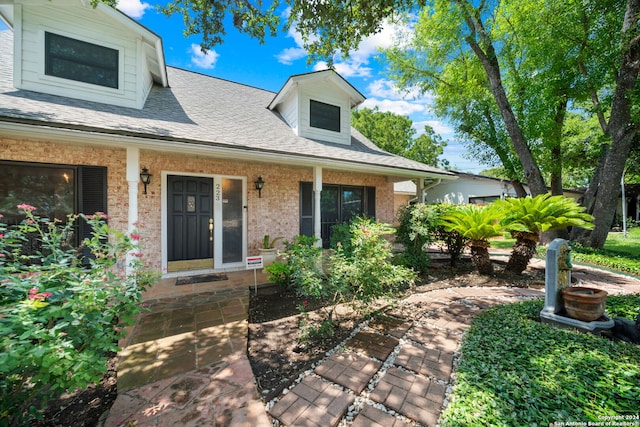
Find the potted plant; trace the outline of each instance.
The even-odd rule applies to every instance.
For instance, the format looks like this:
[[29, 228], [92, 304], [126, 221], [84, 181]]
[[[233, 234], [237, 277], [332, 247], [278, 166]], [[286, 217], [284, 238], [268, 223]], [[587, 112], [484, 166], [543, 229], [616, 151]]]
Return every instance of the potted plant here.
[[260, 254], [263, 258], [263, 263], [264, 267], [271, 265], [275, 260], [277, 256], [277, 249], [275, 246], [278, 240], [282, 239], [282, 237], [277, 237], [271, 240], [269, 235], [264, 235], [263, 240], [262, 247], [258, 248]]
[[564, 302], [565, 309], [569, 317], [584, 321], [593, 321], [597, 320], [604, 315], [606, 306], [606, 300], [608, 293], [601, 289], [578, 286], [572, 286], [562, 290], [562, 295]]

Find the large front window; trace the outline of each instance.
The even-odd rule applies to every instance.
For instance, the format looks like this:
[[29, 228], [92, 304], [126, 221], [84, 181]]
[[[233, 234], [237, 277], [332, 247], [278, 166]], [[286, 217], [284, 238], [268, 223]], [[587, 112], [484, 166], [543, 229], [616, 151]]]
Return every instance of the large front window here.
[[118, 89], [118, 60], [119, 54], [118, 50], [78, 40], [52, 33], [45, 32], [45, 74], [57, 77]]
[[2, 164], [0, 171], [0, 214], [4, 215], [3, 222], [10, 224], [18, 224], [25, 218], [22, 212], [16, 206], [24, 203], [37, 207], [36, 213], [38, 216], [65, 221], [68, 214], [76, 212], [76, 177], [75, 168], [51, 165], [44, 166], [40, 165]]
[[[52, 220], [56, 219], [65, 222], [69, 214], [81, 213], [90, 214], [107, 211], [107, 168], [99, 166], [82, 166], [5, 161], [0, 161], [0, 213], [2, 222], [9, 225], [16, 225], [25, 219], [23, 212], [16, 207], [22, 203], [36, 207], [35, 215]], [[83, 238], [91, 237], [91, 228], [83, 221], [77, 221], [77, 231], [69, 243], [76, 246]], [[38, 250], [38, 242], [27, 242], [33, 251]]]
[[[358, 216], [375, 217], [375, 187], [324, 184], [321, 193], [321, 236], [324, 248], [329, 247], [333, 226], [353, 219]], [[313, 190], [312, 183], [302, 181], [300, 195], [301, 211], [300, 234], [313, 236]]]

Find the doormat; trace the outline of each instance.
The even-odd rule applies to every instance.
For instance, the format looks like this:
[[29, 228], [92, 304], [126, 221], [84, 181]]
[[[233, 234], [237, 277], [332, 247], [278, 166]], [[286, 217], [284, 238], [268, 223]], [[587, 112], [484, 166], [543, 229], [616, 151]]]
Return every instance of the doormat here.
[[228, 280], [227, 274], [218, 273], [220, 274], [211, 274], [195, 276], [186, 277], [178, 278], [175, 284], [176, 286], [183, 285], [215, 281]]

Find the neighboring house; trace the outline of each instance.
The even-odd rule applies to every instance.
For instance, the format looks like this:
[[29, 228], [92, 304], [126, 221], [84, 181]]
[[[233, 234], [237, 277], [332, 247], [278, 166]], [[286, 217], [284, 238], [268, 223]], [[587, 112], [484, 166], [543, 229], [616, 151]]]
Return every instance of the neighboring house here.
[[[496, 178], [460, 172], [450, 171], [456, 177], [455, 181], [450, 179], [445, 180], [439, 179], [431, 180], [424, 185], [424, 203], [481, 204], [486, 204], [498, 199], [503, 199], [507, 197], [516, 197], [516, 193], [510, 181]], [[416, 195], [417, 191], [415, 183], [411, 181], [405, 181], [394, 184], [395, 199], [397, 207], [411, 203], [416, 201]], [[564, 195], [576, 200], [583, 194], [581, 190], [565, 189]], [[528, 186], [524, 184], [525, 191], [530, 194]]]
[[[456, 204], [485, 204], [506, 197], [516, 197], [516, 193], [510, 181], [491, 177], [459, 172], [452, 172], [459, 178], [454, 181], [448, 181], [436, 182], [426, 190], [425, 201], [428, 203], [437, 203], [446, 202]], [[529, 193], [528, 187], [525, 183], [525, 190]]]
[[[363, 95], [333, 70], [291, 76], [277, 93], [166, 66], [160, 37], [118, 11], [98, 3], [97, 9], [77, 0], [0, 2], [0, 15], [12, 30], [0, 32], [0, 212], [9, 222], [21, 220], [15, 207], [19, 202], [36, 205], [38, 214], [63, 218], [68, 213], [105, 211], [109, 216], [110, 225], [118, 229], [131, 229], [137, 221], [144, 225], [142, 244], [153, 267], [163, 271], [165, 279], [202, 272], [242, 270], [247, 256], [256, 254], [265, 234], [289, 239], [298, 234], [314, 235], [328, 243], [330, 226], [362, 213], [386, 222], [394, 222], [394, 181], [454, 178], [453, 174], [382, 151], [350, 126], [350, 110], [365, 100]], [[151, 175], [148, 185], [141, 183], [141, 172]], [[88, 231], [81, 228], [78, 235], [86, 236]]]
[[[458, 178], [455, 180], [448, 180], [436, 181], [431, 184], [425, 186], [426, 190], [425, 199], [425, 203], [439, 203], [446, 202], [456, 204], [486, 204], [498, 199], [503, 199], [506, 197], [517, 197], [516, 193], [511, 182], [508, 180], [466, 173], [451, 171]], [[567, 197], [578, 199], [582, 194], [580, 190], [565, 189], [563, 194]], [[523, 184], [525, 191], [530, 194], [529, 188], [527, 184]]]

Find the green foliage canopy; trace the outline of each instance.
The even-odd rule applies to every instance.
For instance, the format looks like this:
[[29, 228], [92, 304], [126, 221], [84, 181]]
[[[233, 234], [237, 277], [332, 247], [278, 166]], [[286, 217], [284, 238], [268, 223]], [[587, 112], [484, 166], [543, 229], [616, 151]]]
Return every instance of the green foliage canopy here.
[[416, 131], [410, 118], [390, 112], [380, 112], [376, 106], [374, 109], [364, 108], [353, 111], [351, 122], [354, 127], [373, 142], [380, 148], [388, 152], [399, 155], [436, 167], [447, 164], [447, 162], [439, 159], [446, 144], [442, 139], [430, 126], [426, 125], [422, 134], [416, 137]]

